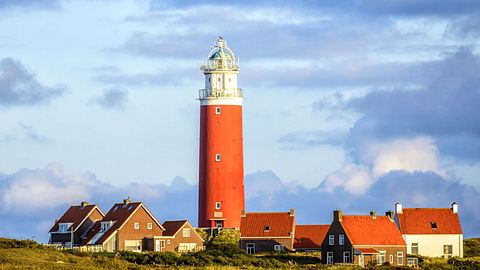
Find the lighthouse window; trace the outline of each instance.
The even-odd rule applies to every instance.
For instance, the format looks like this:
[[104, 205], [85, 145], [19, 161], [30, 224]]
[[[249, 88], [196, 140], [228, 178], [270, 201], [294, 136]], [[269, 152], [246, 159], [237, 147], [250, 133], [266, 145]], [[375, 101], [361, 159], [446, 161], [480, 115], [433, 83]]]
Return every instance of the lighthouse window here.
[[218, 161], [222, 160], [221, 159], [221, 154], [216, 154], [215, 156], [215, 160]]
[[215, 207], [217, 210], [220, 209], [221, 209], [221, 202], [216, 202]]
[[221, 108], [220, 107], [216, 107], [216, 111], [215, 112], [217, 115], [221, 114]]

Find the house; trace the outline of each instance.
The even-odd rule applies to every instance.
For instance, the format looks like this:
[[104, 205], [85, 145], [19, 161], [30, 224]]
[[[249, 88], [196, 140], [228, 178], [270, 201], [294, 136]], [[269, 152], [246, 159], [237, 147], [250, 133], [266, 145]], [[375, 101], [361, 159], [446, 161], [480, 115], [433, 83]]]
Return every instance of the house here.
[[132, 202], [128, 199], [124, 199], [123, 203], [116, 203], [109, 211], [102, 220], [98, 221], [89, 232], [83, 244], [90, 245], [101, 245], [104, 251], [110, 252], [123, 250], [134, 251], [141, 251], [146, 249], [147, 243], [147, 238], [151, 238], [155, 236], [162, 236], [164, 228], [142, 202]]
[[296, 251], [321, 251], [321, 246], [324, 239], [330, 227], [328, 223], [327, 225], [296, 225], [295, 229], [294, 242], [293, 246]]
[[84, 201], [79, 205], [70, 206], [64, 214], [56, 221], [49, 231], [50, 235], [49, 244], [70, 247], [79, 245], [82, 241], [89, 229], [93, 226], [96, 221], [101, 220], [104, 216], [104, 214], [97, 204], [90, 205], [88, 202]]
[[163, 251], [180, 252], [194, 252], [199, 251], [204, 249], [204, 241], [200, 235], [196, 231], [194, 227], [186, 220], [180, 220], [178, 221], [165, 221], [162, 226], [165, 230], [162, 236], [147, 237], [147, 249], [149, 250], [163, 252]]
[[342, 211], [337, 210], [333, 212], [333, 221], [322, 244], [322, 262], [326, 264], [353, 264], [363, 266], [386, 263], [397, 266], [405, 265], [406, 248], [406, 244], [393, 219], [393, 212], [389, 211], [385, 216], [379, 216], [373, 211], [368, 215], [342, 215]]
[[449, 208], [403, 208], [401, 203], [395, 204], [396, 220], [400, 231], [407, 245], [407, 250], [408, 254], [435, 257], [449, 257], [454, 256], [463, 257], [463, 234], [458, 212], [458, 205], [454, 201]]
[[248, 213], [242, 212], [240, 227], [240, 247], [245, 250], [249, 254], [253, 254], [261, 252], [283, 251], [285, 250], [290, 251], [294, 251], [293, 242], [294, 244], [295, 222], [294, 209], [292, 209], [288, 212], [250, 212]]

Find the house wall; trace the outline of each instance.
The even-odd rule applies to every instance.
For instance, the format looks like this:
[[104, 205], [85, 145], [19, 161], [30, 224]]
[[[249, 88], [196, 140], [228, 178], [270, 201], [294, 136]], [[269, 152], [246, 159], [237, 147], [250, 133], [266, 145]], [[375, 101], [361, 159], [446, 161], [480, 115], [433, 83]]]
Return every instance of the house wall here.
[[463, 257], [463, 235], [459, 234], [407, 234], [409, 235], [404, 234], [403, 237], [407, 244], [407, 248], [408, 254], [412, 253], [411, 251], [412, 243], [418, 243], [418, 249], [419, 255], [431, 257], [442, 257], [444, 254], [444, 245], [452, 245], [452, 255], [455, 256]]
[[[390, 256], [393, 255], [393, 264], [390, 265], [398, 266], [406, 266], [407, 264], [406, 247], [404, 246], [380, 246], [370, 245], [368, 246], [355, 246], [352, 248], [358, 247], [369, 248], [373, 248], [379, 251], [385, 251], [386, 255], [385, 258], [386, 262], [390, 262]], [[371, 255], [364, 255], [364, 264], [361, 266], [366, 266], [370, 263], [378, 264], [377, 263], [377, 257], [376, 253]], [[402, 252], [403, 258], [403, 263], [400, 265], [398, 263], [398, 255], [397, 257], [398, 252]], [[359, 257], [360, 256], [356, 255], [353, 262], [354, 264], [359, 265]]]
[[274, 250], [274, 246], [277, 245], [282, 245], [285, 247], [285, 251], [293, 251], [293, 237], [289, 238], [270, 238], [266, 239], [258, 238], [241, 238], [240, 243], [240, 248], [244, 250], [246, 250], [246, 245], [249, 243], [254, 243], [255, 245], [255, 253], [264, 252], [273, 252]]
[[[325, 237], [322, 243], [322, 263], [325, 264], [327, 263], [327, 252], [333, 252], [333, 263], [343, 263], [343, 251], [349, 251], [351, 259], [353, 258], [353, 250], [352, 245], [345, 232], [342, 226], [338, 221], [334, 220], [331, 225], [328, 232]], [[334, 245], [329, 245], [329, 235], [334, 235], [335, 238]], [[339, 245], [339, 235], [344, 235], [344, 245]]]
[[[143, 207], [140, 207], [131, 217], [118, 232], [118, 250], [125, 250], [125, 240], [140, 240], [144, 241], [145, 237], [161, 236], [163, 231], [155, 222], [152, 218], [145, 210]], [[134, 228], [134, 223], [138, 222], [140, 226], [138, 230]], [[152, 223], [152, 230], [147, 229], [147, 223]]]
[[[165, 247], [163, 251], [168, 251], [177, 252], [179, 251], [179, 247], [181, 243], [195, 243], [197, 248], [196, 251], [203, 250], [204, 246], [204, 242], [202, 238], [196, 233], [194, 228], [188, 223], [186, 223], [179, 231], [175, 236], [176, 237], [168, 237], [162, 238], [160, 239], [165, 240]], [[190, 230], [190, 237], [184, 237], [183, 234], [183, 228], [189, 228]]]

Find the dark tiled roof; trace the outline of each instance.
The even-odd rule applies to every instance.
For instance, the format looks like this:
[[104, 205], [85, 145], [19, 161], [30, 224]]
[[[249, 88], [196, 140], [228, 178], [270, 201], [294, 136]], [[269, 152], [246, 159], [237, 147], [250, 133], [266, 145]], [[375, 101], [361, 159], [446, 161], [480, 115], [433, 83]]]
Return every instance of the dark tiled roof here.
[[371, 215], [365, 216], [343, 215], [341, 223], [350, 241], [354, 245], [406, 245], [404, 240], [394, 221], [392, 221], [388, 216], [377, 216], [374, 219]]
[[266, 212], [262, 213], [246, 213], [241, 219], [240, 232], [242, 237], [289, 237], [294, 230], [295, 222], [294, 215], [290, 215], [290, 212]]
[[187, 224], [187, 220], [181, 220], [177, 221], [166, 221], [162, 224], [165, 229], [164, 233], [163, 231], [163, 236], [173, 236], [183, 227], [186, 222]]
[[397, 219], [399, 224], [400, 230], [402, 234], [462, 234], [461, 224], [459, 218], [458, 213], [453, 213], [450, 208], [404, 208], [402, 214], [397, 214]]
[[[78, 226], [80, 226], [82, 221], [91, 213], [93, 213], [92, 209], [97, 208], [102, 215], [103, 217], [103, 213], [98, 206], [95, 204], [91, 205], [87, 205], [83, 207], [81, 206], [70, 206], [68, 210], [63, 214], [59, 220], [57, 220], [50, 230], [49, 232], [57, 232], [59, 227], [59, 223], [73, 223], [73, 227], [75, 231]], [[70, 228], [67, 229], [70, 230]]]
[[123, 225], [137, 208], [141, 207], [142, 203], [140, 202], [132, 202], [127, 204], [121, 203], [116, 203], [109, 211], [101, 221], [94, 225], [90, 232], [88, 234], [85, 240], [87, 244], [100, 230], [101, 222], [110, 221], [114, 221], [113, 225], [93, 244], [102, 244], [106, 240], [118, 229]]
[[295, 230], [294, 244], [294, 248], [299, 248], [306, 249], [308, 248], [317, 249], [321, 248], [321, 245], [331, 225], [327, 224], [328, 225], [296, 225]]

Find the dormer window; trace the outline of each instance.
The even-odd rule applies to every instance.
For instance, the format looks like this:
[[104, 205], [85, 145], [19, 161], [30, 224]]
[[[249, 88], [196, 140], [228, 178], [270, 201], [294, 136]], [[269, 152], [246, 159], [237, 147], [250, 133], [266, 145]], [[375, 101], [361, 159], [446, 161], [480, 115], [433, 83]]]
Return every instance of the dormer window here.
[[264, 232], [269, 232], [270, 230], [270, 226], [266, 225], [265, 227], [264, 225]]
[[67, 232], [69, 227], [73, 224], [71, 223], [59, 223], [59, 227], [58, 232]]
[[111, 227], [112, 223], [112, 221], [104, 221], [106, 222], [101, 222], [101, 232], [105, 232], [106, 231]]
[[437, 228], [437, 223], [434, 221], [432, 221], [431, 224], [431, 228], [433, 229], [437, 229], [438, 227]]

